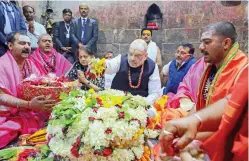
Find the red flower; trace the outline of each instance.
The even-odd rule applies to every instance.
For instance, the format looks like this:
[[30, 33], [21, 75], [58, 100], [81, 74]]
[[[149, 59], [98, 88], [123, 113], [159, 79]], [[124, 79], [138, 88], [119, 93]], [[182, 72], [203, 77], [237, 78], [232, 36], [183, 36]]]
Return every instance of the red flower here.
[[63, 127], [62, 129], [62, 133], [65, 133], [66, 132], [68, 128], [67, 127]]
[[106, 157], [110, 156], [112, 153], [112, 149], [110, 148], [104, 148], [102, 151], [102, 155]]
[[119, 116], [120, 120], [122, 118], [123, 119], [125, 115], [124, 112], [120, 112], [118, 116]]
[[102, 155], [102, 152], [99, 150], [95, 150], [94, 153], [96, 155]]
[[96, 79], [96, 75], [91, 73], [90, 72], [89, 77], [94, 80]]
[[94, 121], [96, 119], [93, 117], [89, 117], [89, 121]]
[[147, 122], [146, 126], [150, 125], [151, 121], [149, 117], [147, 117]]
[[28, 157], [34, 157], [35, 159], [37, 152], [33, 149], [26, 149], [18, 155], [18, 160], [16, 161], [28, 161]]
[[76, 139], [76, 141], [72, 146], [71, 150], [70, 150], [74, 157], [75, 156], [77, 159], [79, 156], [79, 152], [78, 151], [80, 147], [80, 142], [81, 136], [78, 136]]
[[101, 151], [100, 149], [94, 151], [95, 156], [96, 155], [99, 155], [107, 157], [111, 155], [112, 153], [112, 149], [110, 148], [105, 148]]
[[141, 127], [141, 121], [135, 118], [132, 119], [128, 122], [133, 121], [137, 121]]
[[122, 108], [122, 105], [118, 104], [114, 106], [121, 108]]
[[156, 124], [155, 129], [159, 129], [158, 130], [162, 129], [162, 126], [160, 124]]
[[106, 129], [105, 134], [109, 134], [113, 131], [112, 130], [111, 128], [107, 128], [107, 131]]
[[96, 99], [98, 104], [101, 106], [103, 106], [102, 100], [98, 97]]

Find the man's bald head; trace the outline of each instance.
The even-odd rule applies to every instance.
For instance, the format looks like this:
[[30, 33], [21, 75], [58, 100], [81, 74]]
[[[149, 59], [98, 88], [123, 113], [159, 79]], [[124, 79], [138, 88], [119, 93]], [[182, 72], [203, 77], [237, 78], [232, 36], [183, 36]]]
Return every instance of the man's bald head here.
[[137, 39], [133, 41], [130, 45], [128, 56], [128, 60], [129, 66], [133, 67], [131, 68], [136, 68], [144, 64], [144, 63], [147, 58], [147, 44], [144, 40], [140, 39]]
[[138, 50], [143, 52], [146, 53], [147, 51], [148, 46], [146, 42], [142, 39], [137, 39], [133, 41], [130, 45], [129, 51], [132, 52], [135, 50]]
[[40, 47], [41, 52], [46, 53], [48, 53], [52, 51], [53, 46], [52, 37], [48, 34], [41, 34], [38, 41], [39, 49]]
[[39, 37], [38, 42], [39, 44], [39, 41], [43, 39], [44, 37], [48, 38], [52, 40], [52, 38], [49, 34], [45, 33], [43, 35], [42, 33]]
[[84, 18], [88, 16], [89, 10], [89, 6], [85, 3], [81, 3], [79, 6], [79, 11], [82, 17]]

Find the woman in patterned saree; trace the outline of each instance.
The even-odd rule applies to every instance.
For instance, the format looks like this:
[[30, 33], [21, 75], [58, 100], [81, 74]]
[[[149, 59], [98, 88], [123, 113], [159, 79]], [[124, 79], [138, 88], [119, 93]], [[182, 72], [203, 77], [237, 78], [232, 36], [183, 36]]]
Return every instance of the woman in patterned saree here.
[[78, 56], [79, 59], [74, 63], [72, 68], [70, 69], [68, 73], [66, 73], [66, 77], [70, 79], [71, 80], [76, 80], [78, 79], [80, 83], [82, 83], [81, 89], [83, 90], [87, 90], [91, 88], [92, 88], [96, 91], [99, 91], [104, 89], [105, 82], [104, 77], [91, 78], [86, 74], [88, 71], [88, 65], [91, 59], [94, 57], [92, 53], [87, 50], [86, 48], [80, 47], [78, 51]]

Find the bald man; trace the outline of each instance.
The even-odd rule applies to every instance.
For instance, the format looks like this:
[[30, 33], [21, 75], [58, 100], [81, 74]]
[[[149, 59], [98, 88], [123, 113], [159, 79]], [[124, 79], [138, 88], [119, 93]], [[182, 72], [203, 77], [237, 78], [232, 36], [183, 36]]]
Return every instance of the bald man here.
[[147, 49], [148, 48], [147, 44], [144, 40], [140, 39], [135, 39], [130, 45], [128, 56], [123, 56], [119, 55], [112, 59], [106, 61], [106, 74], [116, 74], [112, 82], [111, 88], [114, 89], [125, 91], [129, 92], [134, 95], [139, 95], [145, 97], [148, 103], [151, 104], [159, 97], [159, 93], [161, 86], [160, 78], [159, 73], [158, 67], [154, 61], [148, 58]]
[[71, 39], [74, 45], [73, 47], [73, 51], [76, 51], [76, 48], [84, 46], [82, 47], [84, 47], [91, 51], [91, 52], [96, 53], [97, 51], [96, 43], [98, 39], [98, 24], [96, 20], [88, 17], [89, 10], [89, 6], [87, 4], [83, 3], [79, 5], [79, 11], [81, 15], [81, 17], [77, 19], [74, 19], [73, 22], [72, 34]]
[[52, 37], [48, 34], [42, 34], [39, 38], [38, 43], [38, 47], [29, 57], [29, 58], [36, 66], [39, 70], [41, 74], [42, 75], [46, 75], [50, 73], [55, 73], [57, 77], [58, 77], [65, 74], [71, 67], [72, 65], [65, 57], [56, 51], [53, 47]]

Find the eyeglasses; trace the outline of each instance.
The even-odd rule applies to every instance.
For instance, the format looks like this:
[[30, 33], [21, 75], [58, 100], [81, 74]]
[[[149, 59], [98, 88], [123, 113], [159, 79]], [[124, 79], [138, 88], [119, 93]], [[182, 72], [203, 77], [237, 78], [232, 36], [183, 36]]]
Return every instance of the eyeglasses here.
[[175, 52], [177, 56], [178, 54], [182, 56], [187, 56], [192, 55], [187, 53], [188, 52], [180, 51], [176, 50]]

